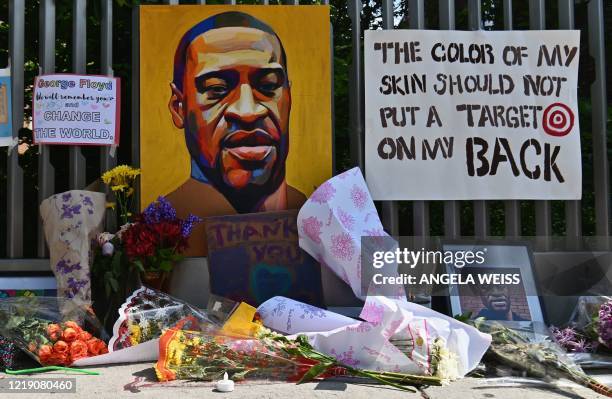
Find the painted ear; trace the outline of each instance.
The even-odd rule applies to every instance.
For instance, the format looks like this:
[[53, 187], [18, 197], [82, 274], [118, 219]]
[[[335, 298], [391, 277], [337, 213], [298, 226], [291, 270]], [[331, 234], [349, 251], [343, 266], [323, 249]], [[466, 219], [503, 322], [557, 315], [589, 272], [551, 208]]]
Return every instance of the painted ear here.
[[170, 83], [171, 92], [171, 96], [169, 101], [168, 106], [170, 112], [175, 126], [181, 130], [184, 126], [184, 118], [183, 97], [183, 93], [176, 87], [174, 83]]

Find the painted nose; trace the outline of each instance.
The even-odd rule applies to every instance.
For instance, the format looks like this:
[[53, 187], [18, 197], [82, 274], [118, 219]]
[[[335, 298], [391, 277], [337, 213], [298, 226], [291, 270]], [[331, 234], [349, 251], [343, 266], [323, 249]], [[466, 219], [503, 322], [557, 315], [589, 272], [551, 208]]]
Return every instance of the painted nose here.
[[239, 97], [234, 102], [230, 104], [225, 113], [226, 119], [232, 119], [232, 120], [244, 123], [252, 123], [267, 115], [267, 108], [255, 100], [253, 90], [249, 84], [242, 84], [240, 87]]

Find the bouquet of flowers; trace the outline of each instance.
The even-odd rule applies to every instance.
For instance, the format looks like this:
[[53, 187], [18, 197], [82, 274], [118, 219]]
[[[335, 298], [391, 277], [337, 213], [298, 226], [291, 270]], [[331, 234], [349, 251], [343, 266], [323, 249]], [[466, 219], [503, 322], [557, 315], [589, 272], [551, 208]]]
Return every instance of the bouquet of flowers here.
[[103, 182], [107, 185], [113, 193], [116, 199], [116, 203], [110, 203], [109, 207], [113, 208], [118, 207], [118, 215], [123, 224], [128, 223], [131, 213], [133, 195], [135, 191], [134, 186], [133, 188], [136, 179], [140, 174], [140, 169], [133, 168], [127, 165], [120, 165], [104, 173], [101, 177]]
[[591, 389], [596, 392], [608, 397], [612, 397], [612, 388], [605, 386], [586, 374], [565, 355], [561, 349], [549, 340], [542, 340], [538, 342], [533, 342], [521, 334], [497, 322], [489, 322], [481, 318], [472, 321], [479, 330], [492, 334], [493, 341], [486, 355], [491, 359], [509, 367], [526, 372], [529, 376], [537, 378], [566, 378], [576, 383]]
[[127, 227], [121, 238], [125, 250], [130, 261], [141, 273], [150, 272], [169, 272], [172, 268], [174, 263], [182, 259], [182, 253], [188, 246], [188, 241], [194, 226], [202, 220], [191, 214], [184, 220], [177, 217], [176, 211], [167, 199], [161, 196], [156, 201], [152, 203], [140, 214], [135, 217], [135, 221]]
[[255, 337], [239, 337], [210, 332], [197, 332], [174, 329], [167, 330], [160, 340], [160, 355], [155, 368], [159, 381], [167, 381], [176, 379], [211, 380], [220, 379], [226, 372], [233, 380], [254, 379], [265, 379], [300, 383], [337, 376], [352, 376], [364, 378], [400, 389], [414, 391], [410, 386], [441, 385], [443, 381], [438, 377], [409, 375], [409, 374], [358, 369], [341, 362], [334, 357], [317, 351], [310, 344], [307, 337], [301, 336], [291, 339], [261, 327]]
[[139, 344], [154, 339], [159, 338], [164, 330], [180, 325], [184, 328], [196, 330], [207, 329], [214, 330], [218, 327], [208, 316], [205, 312], [167, 294], [147, 287], [141, 287], [132, 294], [119, 309], [119, 316], [113, 327], [113, 335], [109, 342], [110, 351], [115, 351]]
[[83, 310], [64, 317], [56, 310], [60, 305], [56, 298], [36, 297], [32, 298], [7, 298], [0, 301], [0, 333], [9, 338], [21, 349], [43, 365], [57, 365], [66, 366], [81, 358], [99, 355], [109, 352], [103, 340], [95, 336], [92, 332], [101, 333], [101, 326], [95, 317]]
[[608, 297], [580, 297], [573, 319], [569, 326], [561, 329], [553, 326], [551, 329], [552, 334], [558, 344], [568, 352], [574, 353], [603, 352], [612, 350], [612, 300]]

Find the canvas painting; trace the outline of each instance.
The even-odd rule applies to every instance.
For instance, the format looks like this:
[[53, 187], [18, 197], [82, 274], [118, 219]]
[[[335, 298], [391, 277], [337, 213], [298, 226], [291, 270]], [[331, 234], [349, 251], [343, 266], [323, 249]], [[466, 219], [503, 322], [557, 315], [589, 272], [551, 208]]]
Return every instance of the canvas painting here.
[[[140, 31], [141, 189], [141, 206], [145, 206], [159, 195], [167, 196], [182, 217], [192, 213], [202, 217], [293, 209], [299, 209], [315, 188], [331, 176], [331, 83], [329, 28], [329, 10], [327, 6], [274, 6], [216, 6], [142, 6], [140, 10]], [[207, 254], [202, 224], [193, 233], [187, 255], [200, 256]]]

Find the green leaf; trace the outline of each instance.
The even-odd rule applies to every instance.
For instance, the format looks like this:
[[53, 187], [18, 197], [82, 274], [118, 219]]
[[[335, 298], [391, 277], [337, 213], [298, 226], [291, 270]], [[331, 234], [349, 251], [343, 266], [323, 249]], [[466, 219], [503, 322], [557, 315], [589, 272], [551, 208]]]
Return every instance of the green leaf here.
[[116, 250], [114, 254], [113, 255], [111, 263], [111, 268], [113, 272], [115, 275], [119, 275], [121, 272], [121, 257], [122, 253], [120, 250]]
[[319, 363], [312, 366], [304, 375], [300, 380], [298, 384], [309, 382], [313, 380], [318, 376], [322, 374], [330, 368], [334, 363]]
[[161, 262], [159, 268], [161, 271], [168, 272], [172, 270], [173, 266], [172, 262], [166, 260]]
[[135, 268], [141, 272], [144, 272], [145, 270], [144, 266], [140, 260], [135, 260], [137, 261], [133, 261], [132, 264]]

